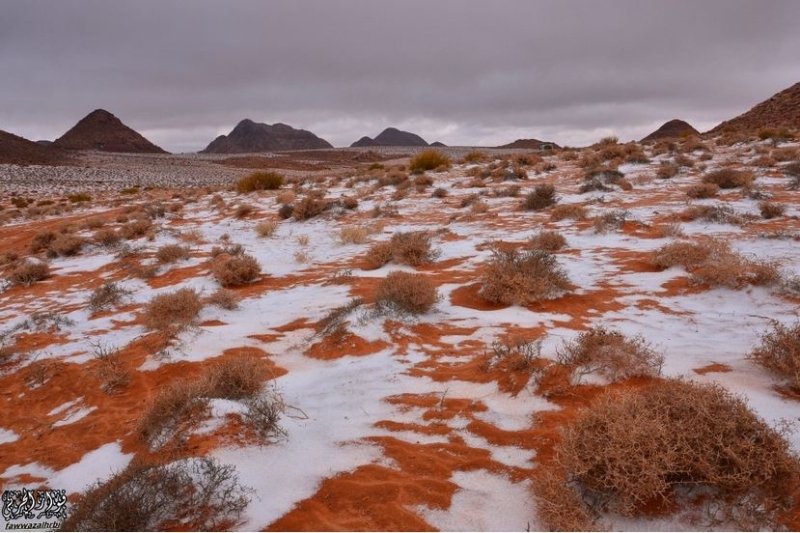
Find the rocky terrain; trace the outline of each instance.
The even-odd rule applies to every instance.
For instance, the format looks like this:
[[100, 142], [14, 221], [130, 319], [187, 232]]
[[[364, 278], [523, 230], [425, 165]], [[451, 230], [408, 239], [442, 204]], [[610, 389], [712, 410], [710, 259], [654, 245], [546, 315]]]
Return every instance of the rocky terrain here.
[[66, 153], [62, 151], [49, 146], [44, 146], [40, 144], [7, 132], [0, 130], [0, 164], [19, 165], [49, 165], [64, 164], [68, 162], [69, 158]]
[[300, 150], [332, 148], [331, 144], [306, 130], [299, 130], [285, 124], [277, 123], [273, 125], [258, 123], [248, 119], [244, 119], [238, 123], [228, 135], [222, 135], [213, 140], [201, 153], [216, 153], [221, 154], [262, 152], [284, 150]]
[[792, 130], [800, 129], [800, 82], [774, 95], [768, 99], [760, 103], [741, 115], [723, 122], [708, 132], [714, 134], [725, 131], [731, 131], [747, 133], [752, 133], [764, 128], [785, 128]]
[[166, 153], [166, 151], [155, 145], [126, 125], [112, 113], [102, 109], [97, 109], [82, 119], [72, 128], [63, 135], [54, 141], [53, 146], [65, 150], [94, 150], [108, 152], [137, 153]]
[[540, 141], [536, 139], [517, 139], [516, 141], [500, 146], [497, 148], [506, 149], [520, 149], [537, 150], [541, 149], [544, 144], [553, 148], [558, 148], [558, 145], [554, 143], [545, 141]]

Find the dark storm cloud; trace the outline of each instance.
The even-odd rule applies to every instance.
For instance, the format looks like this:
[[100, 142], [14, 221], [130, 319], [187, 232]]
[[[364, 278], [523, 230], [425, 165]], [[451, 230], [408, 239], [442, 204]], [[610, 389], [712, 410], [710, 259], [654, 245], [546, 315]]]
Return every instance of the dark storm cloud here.
[[5, 1], [0, 2], [0, 128], [32, 138], [55, 138], [93, 108], [104, 107], [167, 149], [193, 152], [244, 117], [271, 123], [280, 121], [311, 130], [338, 145], [346, 145], [363, 135], [373, 135], [392, 124], [450, 144], [496, 144], [522, 137], [537, 137], [567, 144], [585, 144], [612, 133], [624, 139], [641, 137], [668, 119], [680, 117], [704, 130], [800, 80], [799, 1], [615, 1], [597, 2], [457, 1], [427, 2], [340, 1], [232, 2], [182, 1]]

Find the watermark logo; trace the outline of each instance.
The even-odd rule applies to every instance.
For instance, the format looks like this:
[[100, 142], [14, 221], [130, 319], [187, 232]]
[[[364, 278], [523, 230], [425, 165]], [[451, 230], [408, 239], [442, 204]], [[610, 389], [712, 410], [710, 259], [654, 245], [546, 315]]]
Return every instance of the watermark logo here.
[[59, 529], [67, 513], [67, 501], [66, 490], [60, 489], [29, 489], [23, 488], [5, 490], [2, 495], [2, 516], [6, 530], [52, 530]]

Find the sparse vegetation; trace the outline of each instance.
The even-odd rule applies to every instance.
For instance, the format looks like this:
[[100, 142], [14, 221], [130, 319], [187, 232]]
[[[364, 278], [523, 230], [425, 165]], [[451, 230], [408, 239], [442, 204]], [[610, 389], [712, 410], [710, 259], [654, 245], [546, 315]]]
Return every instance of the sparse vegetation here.
[[384, 312], [399, 312], [413, 314], [421, 314], [430, 311], [438, 300], [438, 293], [434, 284], [426, 275], [396, 271], [388, 274], [378, 286], [375, 298], [377, 307]]
[[263, 190], [275, 190], [280, 188], [284, 182], [284, 178], [281, 174], [271, 171], [255, 172], [239, 180], [236, 185], [236, 191], [240, 193], [248, 193]]
[[594, 518], [601, 510], [630, 517], [645, 516], [650, 505], [664, 510], [679, 502], [682, 508], [705, 505], [709, 521], [733, 522], [744, 531], [777, 527], [777, 518], [791, 506], [791, 493], [784, 488], [798, 484], [798, 462], [783, 437], [750, 411], [744, 401], [717, 385], [704, 385], [676, 380], [665, 380], [642, 388], [604, 394], [567, 429], [556, 451], [557, 461], [549, 465], [546, 474], [533, 479], [540, 516], [553, 531], [567, 528], [592, 529]]
[[207, 300], [209, 304], [210, 304], [226, 310], [234, 310], [238, 308], [239, 304], [239, 298], [234, 291], [221, 288], [212, 293]]
[[786, 206], [775, 202], [763, 201], [759, 203], [759, 208], [761, 215], [764, 219], [770, 219], [780, 217], [785, 214]]
[[164, 245], [158, 248], [155, 255], [156, 259], [159, 263], [166, 264], [172, 263], [183, 260], [188, 259], [190, 254], [189, 248], [176, 244], [167, 244], [169, 245]]
[[567, 219], [578, 220], [584, 220], [588, 218], [588, 210], [584, 206], [576, 204], [562, 204], [554, 206], [550, 213], [550, 218], [554, 221], [558, 221]]
[[763, 334], [760, 345], [751, 351], [748, 357], [752, 360], [786, 381], [796, 390], [800, 391], [800, 321], [790, 326], [786, 326], [779, 322], [773, 321], [771, 329]]
[[719, 186], [713, 183], [701, 183], [699, 184], [691, 185], [686, 189], [686, 193], [689, 198], [698, 199], [705, 199], [717, 196], [719, 190]]
[[185, 288], [155, 296], [146, 306], [143, 313], [143, 322], [149, 329], [164, 330], [175, 327], [181, 328], [187, 326], [193, 322], [202, 308], [202, 303], [198, 294], [192, 289]]
[[253, 256], [242, 253], [235, 255], [222, 254], [215, 258], [212, 268], [212, 272], [216, 280], [224, 287], [233, 287], [247, 284], [257, 279], [261, 273], [261, 268], [257, 260]]
[[542, 230], [531, 237], [528, 241], [527, 246], [532, 249], [542, 250], [548, 252], [556, 252], [567, 246], [567, 240], [562, 234], [556, 231], [548, 230]]
[[119, 305], [125, 298], [131, 294], [131, 291], [123, 288], [116, 282], [107, 282], [102, 285], [93, 291], [89, 301], [89, 308], [94, 312], [106, 310], [110, 309]]
[[38, 281], [46, 279], [50, 276], [50, 269], [48, 264], [40, 261], [24, 261], [11, 269], [7, 278], [12, 285], [18, 285], [29, 286]]
[[262, 221], [256, 224], [255, 229], [257, 235], [262, 238], [268, 238], [272, 237], [279, 226], [278, 221], [268, 220], [266, 221]]
[[702, 179], [703, 183], [708, 183], [717, 185], [720, 189], [728, 189], [740, 187], [748, 187], [752, 185], [755, 178], [752, 172], [744, 170], [738, 170], [730, 168], [723, 168], [718, 170], [710, 172], [704, 175]]
[[431, 149], [422, 151], [412, 158], [409, 164], [409, 169], [412, 173], [417, 174], [427, 171], [430, 171], [449, 168], [451, 166], [451, 162], [450, 158], [440, 151]]
[[494, 303], [526, 305], [558, 297], [571, 288], [566, 273], [553, 255], [543, 250], [529, 250], [525, 251], [503, 250], [498, 248], [493, 251], [492, 259], [485, 265], [480, 294], [487, 300]]
[[557, 201], [554, 185], [549, 184], [540, 184], [535, 187], [533, 191], [527, 194], [523, 202], [523, 208], [527, 210], [533, 210], [537, 211], [554, 205]]
[[412, 266], [419, 266], [433, 262], [439, 253], [431, 247], [431, 236], [422, 230], [415, 232], [399, 232], [394, 234], [389, 242], [376, 243], [368, 249], [366, 260], [371, 268], [379, 268], [391, 261]]
[[664, 359], [662, 355], [658, 353], [640, 336], [629, 338], [618, 331], [599, 327], [595, 327], [579, 334], [575, 340], [564, 344], [558, 352], [558, 363], [567, 367], [578, 377], [592, 373], [596, 373], [612, 381], [638, 376], [656, 376], [660, 375]]

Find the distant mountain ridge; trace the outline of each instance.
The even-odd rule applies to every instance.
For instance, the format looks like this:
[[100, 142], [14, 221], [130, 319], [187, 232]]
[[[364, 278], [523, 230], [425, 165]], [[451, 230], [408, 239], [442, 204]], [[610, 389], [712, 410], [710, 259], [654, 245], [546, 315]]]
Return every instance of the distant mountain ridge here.
[[112, 113], [102, 109], [98, 109], [91, 112], [52, 144], [56, 147], [67, 150], [96, 150], [110, 152], [154, 153], [168, 153], [145, 138], [137, 132], [126, 125]]
[[724, 121], [706, 133], [719, 133], [725, 130], [740, 131], [756, 131], [763, 128], [787, 128], [791, 130], [800, 130], [800, 81], [788, 88], [777, 93], [766, 100], [759, 103], [746, 112], [731, 119]]
[[526, 149], [539, 150], [546, 146], [553, 148], [559, 148], [559, 146], [552, 142], [542, 141], [535, 139], [516, 139], [514, 142], [495, 147], [501, 149]]
[[201, 153], [244, 153], [289, 150], [323, 149], [334, 148], [329, 142], [306, 130], [294, 128], [286, 124], [278, 123], [271, 125], [263, 123], [257, 123], [249, 119], [242, 119], [228, 135], [222, 135], [213, 140]]
[[678, 138], [690, 135], [701, 135], [698, 131], [688, 123], [679, 119], [672, 119], [664, 124], [641, 140], [640, 142], [646, 142], [669, 138]]
[[393, 127], [390, 127], [385, 129], [377, 136], [374, 139], [367, 136], [363, 137], [351, 144], [351, 147], [388, 146], [430, 146], [423, 138], [416, 134], [398, 129]]
[[68, 158], [67, 154], [64, 151], [52, 146], [43, 146], [38, 143], [10, 133], [0, 130], [0, 164], [31, 165], [56, 165], [64, 163]]

